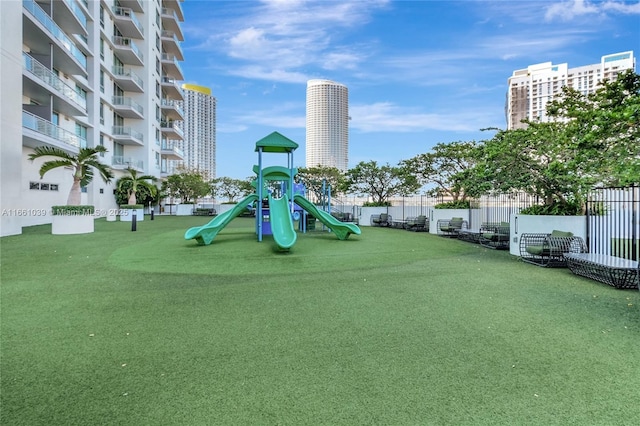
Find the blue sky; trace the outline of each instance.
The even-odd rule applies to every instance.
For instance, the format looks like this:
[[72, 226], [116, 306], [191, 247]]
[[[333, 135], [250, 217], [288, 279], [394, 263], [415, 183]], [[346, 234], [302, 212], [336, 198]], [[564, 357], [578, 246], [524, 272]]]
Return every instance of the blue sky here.
[[[183, 26], [185, 60], [182, 65], [186, 82], [210, 87], [217, 100], [217, 175], [241, 179], [252, 175], [252, 166], [257, 163], [255, 142], [275, 130], [300, 144], [294, 155], [295, 166], [304, 167], [306, 81], [323, 77], [345, 84], [349, 89], [350, 113], [349, 167], [370, 160], [396, 165], [400, 161], [428, 151], [436, 143], [488, 139], [494, 133], [479, 130], [488, 127], [505, 128], [504, 106], [507, 82], [513, 71], [541, 62], [568, 63], [570, 68], [597, 63], [603, 55], [630, 50], [640, 56], [640, 1], [545, 1], [389, 1], [385, 0], [335, 1], [250, 1], [186, 0], [183, 4], [185, 19]], [[272, 156], [265, 163], [286, 165], [286, 156]]]

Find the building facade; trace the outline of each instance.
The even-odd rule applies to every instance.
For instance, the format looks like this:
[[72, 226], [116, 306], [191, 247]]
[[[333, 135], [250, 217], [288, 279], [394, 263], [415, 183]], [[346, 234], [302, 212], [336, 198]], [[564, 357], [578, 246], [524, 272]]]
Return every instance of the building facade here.
[[2, 153], [0, 176], [2, 210], [1, 235], [20, 234], [22, 227], [51, 222], [51, 206], [65, 204], [72, 182], [71, 170], [59, 168], [46, 173], [41, 180], [38, 172], [42, 163], [54, 158], [27, 160], [35, 147], [56, 147], [70, 154], [77, 154], [80, 148], [104, 145], [108, 151], [99, 160], [113, 169], [116, 178], [108, 185], [96, 174], [92, 183], [83, 188], [82, 203], [94, 205], [100, 217], [117, 208], [113, 191], [116, 180], [132, 168], [141, 173], [162, 177], [162, 160], [182, 160], [183, 155], [177, 144], [184, 138], [179, 124], [185, 118], [178, 102], [183, 100], [181, 82], [184, 78], [180, 63], [183, 59], [181, 43], [184, 39], [181, 27], [184, 17], [180, 0], [49, 0], [38, 2], [31, 0], [0, 1], [0, 35], [1, 107], [0, 146]]
[[183, 122], [184, 140], [181, 145], [184, 153], [184, 158], [181, 164], [189, 169], [196, 169], [206, 173], [207, 177], [211, 179], [216, 178], [216, 99], [213, 95], [210, 88], [193, 84], [183, 84], [182, 87], [184, 96], [184, 100], [181, 104], [185, 114], [185, 118]]
[[546, 111], [546, 104], [555, 98], [561, 93], [564, 86], [569, 86], [586, 95], [597, 90], [599, 82], [606, 79], [614, 82], [618, 74], [629, 69], [635, 70], [635, 58], [632, 51], [628, 51], [602, 56], [600, 63], [573, 68], [569, 68], [567, 63], [556, 65], [549, 62], [531, 65], [524, 69], [514, 71], [508, 82], [508, 88], [505, 110], [507, 125], [507, 129], [515, 129], [527, 127], [521, 120], [526, 119], [533, 121], [538, 120], [544, 122], [549, 120]]
[[344, 172], [348, 169], [349, 116], [348, 101], [348, 89], [345, 85], [328, 80], [315, 79], [307, 81], [306, 106], [306, 168], [319, 166], [334, 167]]

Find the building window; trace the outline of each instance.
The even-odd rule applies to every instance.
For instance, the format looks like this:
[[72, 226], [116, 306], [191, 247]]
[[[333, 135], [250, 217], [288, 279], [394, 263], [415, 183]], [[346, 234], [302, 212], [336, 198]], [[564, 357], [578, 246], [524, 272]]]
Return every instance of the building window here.
[[[99, 108], [100, 120], [100, 124], [104, 124], [104, 105], [101, 101]], [[102, 135], [101, 136], [102, 138]]]

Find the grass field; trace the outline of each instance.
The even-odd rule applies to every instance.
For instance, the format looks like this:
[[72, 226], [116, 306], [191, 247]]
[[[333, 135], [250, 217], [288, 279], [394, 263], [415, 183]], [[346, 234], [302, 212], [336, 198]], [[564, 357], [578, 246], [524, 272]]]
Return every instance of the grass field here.
[[207, 217], [162, 217], [138, 223], [138, 232], [130, 232], [130, 223], [96, 221], [96, 233], [76, 236], [52, 236], [48, 225], [25, 228], [23, 236], [1, 238], [1, 425], [628, 425], [640, 425], [640, 291], [615, 289], [571, 274], [567, 269], [544, 269], [523, 263], [507, 253], [422, 233], [364, 227], [361, 235], [342, 242], [326, 231], [301, 234], [290, 253], [278, 252], [270, 237], [257, 243], [252, 219], [236, 219], [207, 247], [182, 239], [186, 228], [206, 223]]

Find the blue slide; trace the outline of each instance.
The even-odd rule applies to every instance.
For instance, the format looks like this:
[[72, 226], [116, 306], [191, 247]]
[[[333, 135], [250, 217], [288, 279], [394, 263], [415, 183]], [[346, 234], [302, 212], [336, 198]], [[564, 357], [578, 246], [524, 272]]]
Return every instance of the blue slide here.
[[239, 202], [231, 209], [215, 217], [208, 223], [199, 227], [193, 227], [187, 230], [184, 237], [188, 240], [195, 239], [200, 245], [209, 245], [214, 239], [220, 230], [221, 230], [233, 219], [244, 212], [246, 208], [258, 199], [257, 194], [251, 194]]
[[300, 195], [294, 195], [294, 199], [295, 203], [318, 219], [322, 223], [326, 226], [331, 229], [334, 234], [341, 240], [346, 240], [351, 234], [360, 235], [362, 230], [354, 223], [340, 221], [334, 217], [329, 213], [319, 209], [311, 202], [302, 196]]
[[286, 194], [280, 198], [273, 198], [269, 193], [269, 219], [271, 227], [271, 231], [275, 242], [281, 250], [288, 250], [295, 244], [297, 237], [294, 227], [288, 199]]

